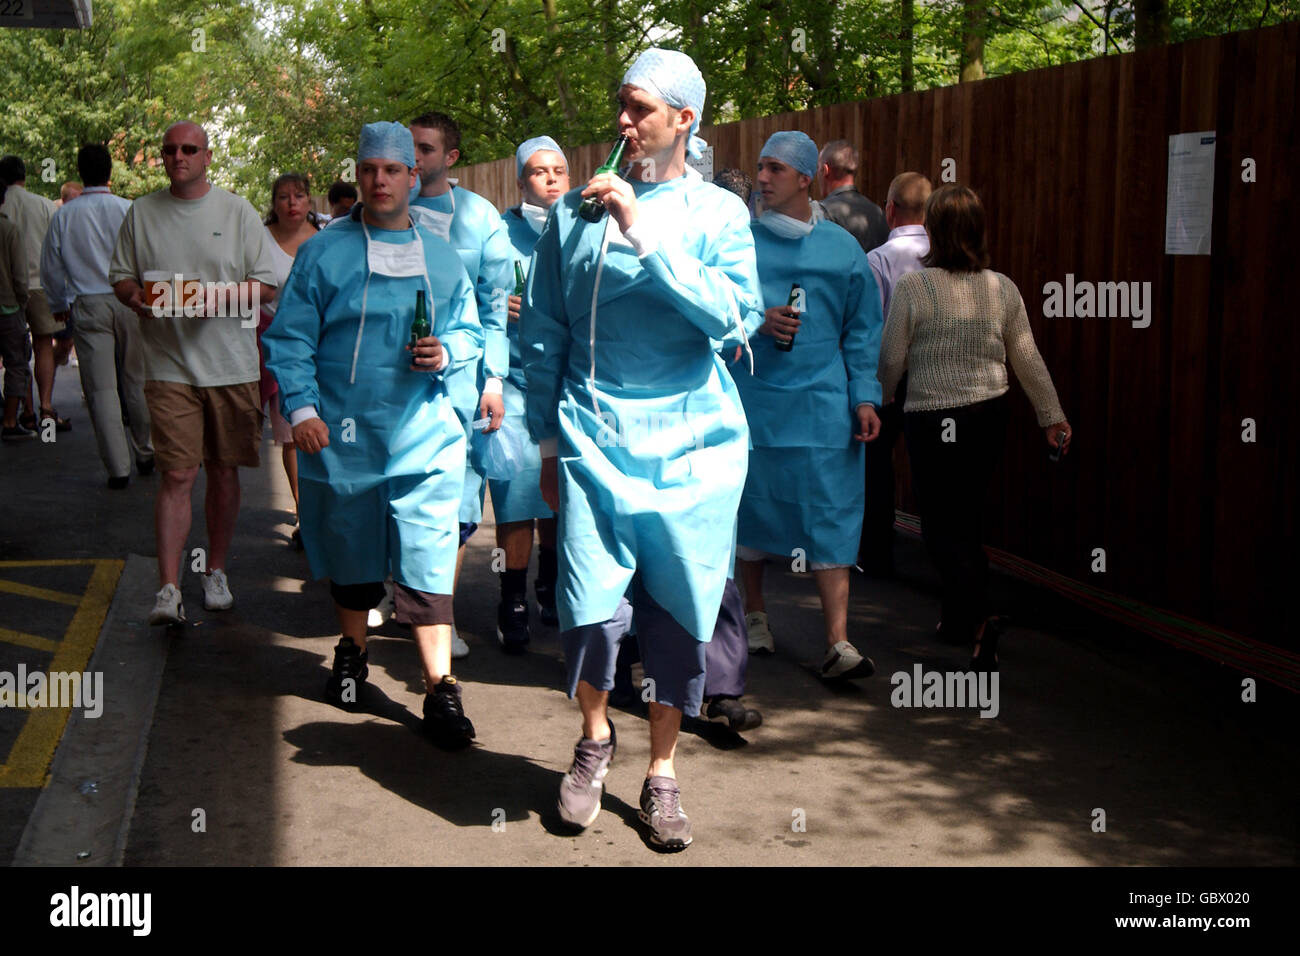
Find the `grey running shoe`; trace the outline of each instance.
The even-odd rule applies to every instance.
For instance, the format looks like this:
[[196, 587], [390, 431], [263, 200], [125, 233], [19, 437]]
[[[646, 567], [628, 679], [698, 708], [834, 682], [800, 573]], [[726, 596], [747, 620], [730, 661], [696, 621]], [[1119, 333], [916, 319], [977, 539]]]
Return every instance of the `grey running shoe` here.
[[562, 781], [557, 806], [560, 817], [567, 823], [582, 828], [589, 826], [599, 815], [604, 780], [616, 750], [616, 735], [611, 721], [609, 740], [602, 742], [583, 737], [575, 747], [573, 763]]
[[670, 777], [656, 776], [646, 779], [640, 798], [639, 818], [650, 827], [650, 838], [653, 843], [664, 848], [678, 850], [686, 848], [692, 841], [690, 822], [680, 804], [680, 792], [676, 780]]

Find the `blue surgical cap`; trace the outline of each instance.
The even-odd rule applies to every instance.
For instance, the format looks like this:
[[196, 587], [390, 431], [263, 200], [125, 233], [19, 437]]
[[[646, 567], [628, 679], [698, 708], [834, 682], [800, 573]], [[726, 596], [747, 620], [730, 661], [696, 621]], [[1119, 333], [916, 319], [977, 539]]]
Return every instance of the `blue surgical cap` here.
[[818, 162], [818, 148], [811, 138], [799, 131], [780, 131], [773, 134], [762, 147], [760, 157], [768, 157], [778, 160], [805, 175], [815, 178]]
[[706, 96], [706, 85], [703, 77], [693, 60], [685, 53], [659, 48], [651, 48], [642, 53], [628, 70], [622, 80], [622, 84], [637, 87], [659, 98], [675, 109], [681, 109], [688, 106], [694, 110], [695, 118], [690, 130], [687, 151], [692, 158], [700, 159], [707, 144], [697, 136]]
[[397, 160], [410, 168], [416, 166], [413, 138], [408, 128], [397, 122], [381, 122], [369, 123], [362, 128], [359, 140], [357, 159], [358, 164], [367, 159]]
[[524, 168], [528, 160], [538, 151], [549, 150], [559, 153], [567, 167], [567, 161], [560, 146], [549, 136], [541, 135], [527, 140], [516, 149], [516, 158], [517, 178], [522, 178]]

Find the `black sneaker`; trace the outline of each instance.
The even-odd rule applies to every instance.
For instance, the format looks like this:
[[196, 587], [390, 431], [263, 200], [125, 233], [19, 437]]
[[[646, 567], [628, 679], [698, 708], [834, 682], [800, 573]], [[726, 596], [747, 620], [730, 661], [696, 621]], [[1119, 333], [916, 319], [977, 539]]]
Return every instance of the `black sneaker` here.
[[529, 631], [529, 613], [525, 595], [519, 595], [514, 598], [502, 601], [499, 606], [497, 635], [502, 648], [507, 654], [523, 654], [530, 640]]
[[758, 711], [744, 706], [739, 699], [732, 698], [716, 699], [709, 702], [704, 715], [710, 720], [725, 720], [733, 732], [738, 733], [758, 728], [762, 723], [762, 715]]
[[0, 436], [4, 441], [18, 441], [36, 438], [37, 432], [20, 423], [13, 426], [3, 426]]
[[128, 475], [116, 477], [110, 476], [107, 480], [107, 488], [114, 490], [122, 490], [128, 488], [130, 477]]
[[559, 622], [558, 613], [556, 607], [556, 600], [553, 586], [537, 581], [535, 585], [535, 593], [538, 604], [539, 616], [542, 623], [548, 626], [558, 626]]
[[155, 461], [153, 457], [136, 460], [138, 476], [148, 476], [154, 473], [155, 467]]
[[361, 650], [352, 638], [344, 636], [336, 646], [331, 675], [327, 680], [324, 694], [327, 702], [346, 708], [355, 707], [359, 700], [362, 686], [368, 675], [368, 653]]
[[475, 736], [475, 730], [470, 720], [465, 716], [461, 702], [461, 689], [454, 677], [445, 676], [430, 694], [426, 695], [423, 706], [423, 731], [437, 744], [448, 749], [456, 749], [467, 746]]

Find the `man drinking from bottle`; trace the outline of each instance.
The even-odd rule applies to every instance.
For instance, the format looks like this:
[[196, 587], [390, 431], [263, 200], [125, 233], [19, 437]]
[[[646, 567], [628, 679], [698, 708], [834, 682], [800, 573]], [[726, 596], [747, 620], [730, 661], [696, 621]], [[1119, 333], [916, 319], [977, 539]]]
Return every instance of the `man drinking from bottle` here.
[[[747, 464], [748, 432], [738, 394], [714, 346], [761, 308], [748, 210], [735, 195], [710, 185], [685, 165], [686, 153], [699, 156], [705, 143], [696, 136], [705, 96], [705, 82], [692, 60], [681, 52], [651, 48], [628, 69], [618, 93], [618, 130], [626, 139], [623, 172], [601, 172], [556, 203], [536, 248], [519, 321], [530, 433], [542, 448], [542, 495], [559, 514], [557, 603], [571, 694], [582, 710], [582, 735], [560, 789], [559, 814], [573, 826], [593, 824], [617, 741], [606, 712], [619, 643], [633, 618], [650, 693], [650, 760], [641, 789], [640, 815], [656, 845], [679, 850], [692, 842], [690, 822], [681, 806], [674, 755], [682, 714], [698, 714], [704, 684], [705, 646], [714, 629], [732, 556], [735, 518]], [[586, 198], [598, 208], [581, 210]]]

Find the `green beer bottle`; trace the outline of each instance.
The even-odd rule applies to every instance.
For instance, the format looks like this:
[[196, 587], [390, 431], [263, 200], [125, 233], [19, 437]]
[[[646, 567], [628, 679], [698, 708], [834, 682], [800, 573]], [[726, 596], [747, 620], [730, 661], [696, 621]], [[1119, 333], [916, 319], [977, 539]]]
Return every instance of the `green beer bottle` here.
[[[801, 288], [797, 282], [792, 285], [787, 305], [793, 308], [799, 299]], [[780, 341], [775, 342], [776, 349], [781, 351], [788, 352], [792, 351], [794, 340], [793, 334], [787, 344]]]
[[516, 259], [514, 263], [515, 281], [515, 286], [513, 294], [516, 296], [522, 296], [525, 288], [525, 275], [520, 260]]
[[416, 345], [418, 340], [431, 335], [431, 326], [427, 314], [425, 299], [425, 290], [418, 290], [415, 311], [415, 316], [410, 328], [410, 337], [409, 344], [413, 349]]
[[[628, 139], [626, 135], [620, 134], [606, 162], [596, 170], [595, 176], [604, 173], [617, 173]], [[600, 221], [606, 213], [606, 208], [603, 202], [594, 195], [583, 200], [578, 211], [580, 216], [588, 222], [595, 223]]]

